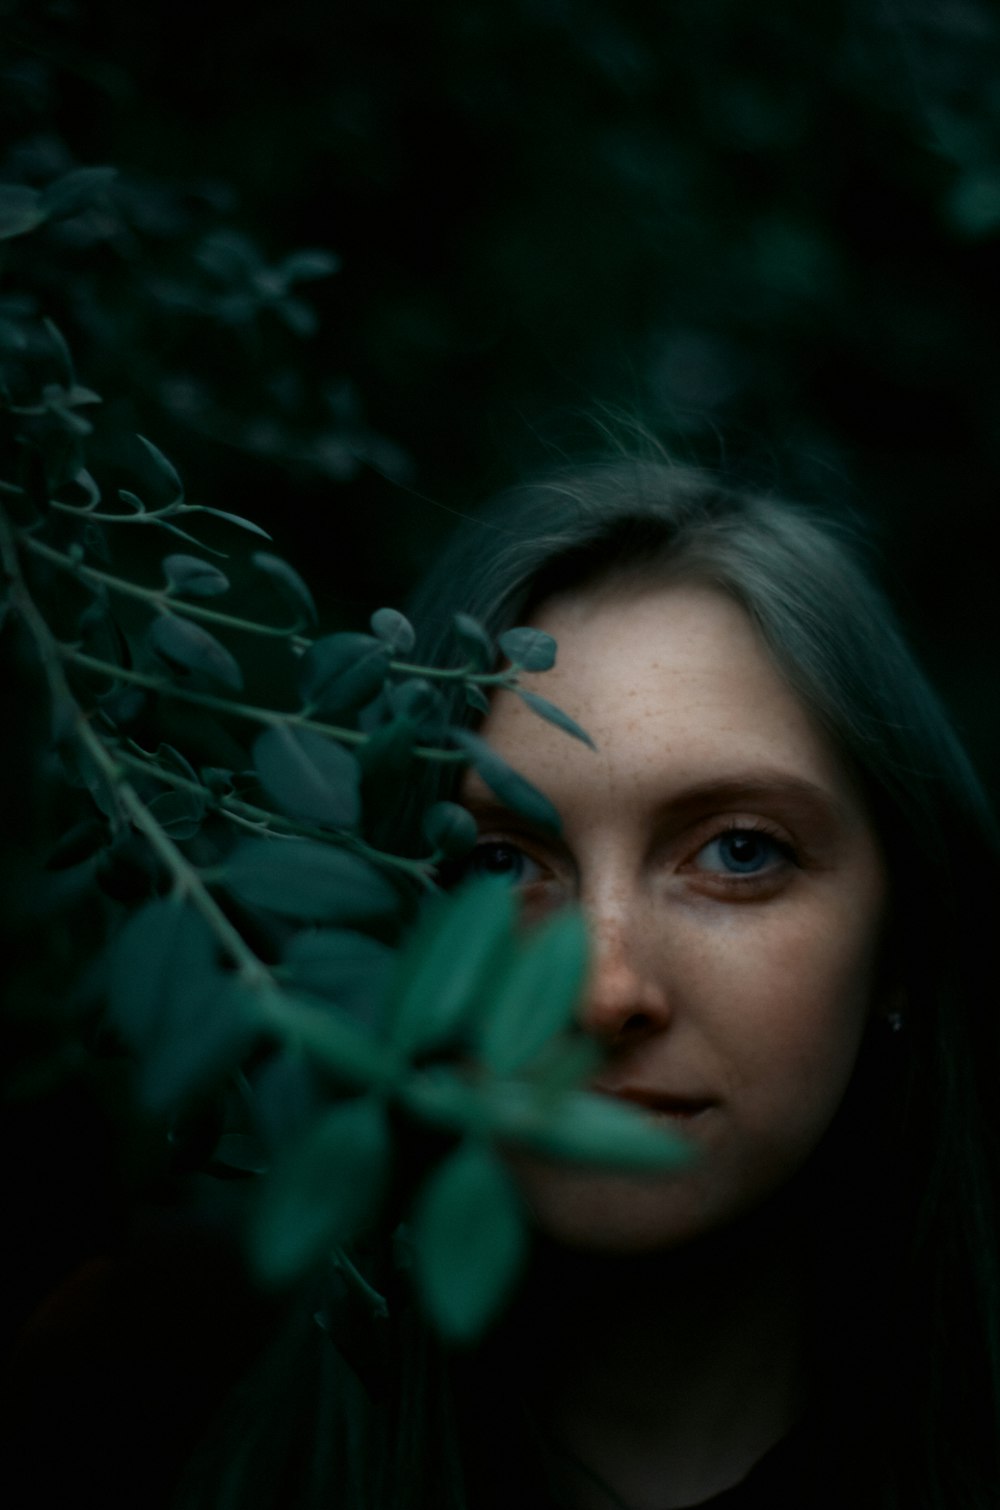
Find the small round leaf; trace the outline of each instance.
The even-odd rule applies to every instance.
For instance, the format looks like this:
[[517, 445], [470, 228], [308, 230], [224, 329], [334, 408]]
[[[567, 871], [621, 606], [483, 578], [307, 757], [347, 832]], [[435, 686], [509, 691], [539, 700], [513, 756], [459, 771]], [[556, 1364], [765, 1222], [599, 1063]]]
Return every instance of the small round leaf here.
[[517, 627], [507, 631], [500, 636], [499, 645], [502, 651], [515, 666], [528, 671], [540, 672], [548, 670], [555, 664], [557, 648], [555, 638], [537, 629], [525, 627]]
[[188, 672], [200, 672], [235, 690], [240, 690], [243, 685], [242, 671], [232, 654], [210, 633], [190, 620], [164, 614], [154, 620], [150, 630], [150, 637], [153, 647], [168, 664]]
[[446, 858], [457, 858], [469, 853], [476, 841], [478, 829], [476, 821], [468, 810], [453, 802], [439, 801], [429, 808], [423, 817], [423, 831], [430, 844]]
[[324, 636], [307, 650], [300, 663], [299, 685], [304, 701], [323, 717], [335, 717], [362, 707], [373, 699], [382, 688], [388, 671], [390, 650], [382, 641], [372, 636], [350, 631]]
[[164, 558], [162, 564], [169, 592], [176, 595], [203, 598], [218, 596], [228, 591], [230, 584], [224, 573], [212, 564], [186, 554], [171, 554]]
[[360, 819], [360, 770], [355, 756], [334, 741], [310, 729], [296, 729], [282, 726], [269, 729], [256, 740], [253, 748], [254, 762], [263, 784], [282, 810], [292, 815], [336, 828], [352, 829]]
[[315, 624], [317, 620], [317, 611], [311, 591], [297, 571], [282, 559], [269, 553], [257, 551], [252, 554], [252, 561], [257, 568], [267, 574], [287, 599], [303, 613], [307, 622]]
[[445, 1338], [460, 1342], [472, 1341], [495, 1316], [517, 1277], [528, 1245], [520, 1200], [511, 1175], [495, 1153], [487, 1146], [474, 1142], [461, 1146], [438, 1167], [419, 1192], [414, 1211], [413, 1228], [415, 1271], [427, 1309]]
[[416, 638], [414, 629], [407, 618], [395, 608], [384, 607], [377, 610], [371, 616], [370, 623], [373, 633], [390, 648], [393, 654], [408, 654], [414, 647]]

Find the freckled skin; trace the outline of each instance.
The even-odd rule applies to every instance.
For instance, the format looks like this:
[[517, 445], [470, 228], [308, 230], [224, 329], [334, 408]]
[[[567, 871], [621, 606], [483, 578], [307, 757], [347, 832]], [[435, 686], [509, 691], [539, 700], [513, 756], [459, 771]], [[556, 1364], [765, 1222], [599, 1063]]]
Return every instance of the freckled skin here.
[[[582, 1021], [609, 1049], [602, 1085], [709, 1100], [708, 1110], [675, 1126], [694, 1143], [699, 1158], [680, 1174], [644, 1178], [575, 1170], [520, 1156], [514, 1166], [540, 1226], [560, 1241], [597, 1250], [640, 1252], [675, 1247], [733, 1221], [787, 1181], [812, 1153], [844, 1096], [877, 995], [875, 982], [887, 887], [880, 847], [861, 801], [838, 757], [779, 673], [743, 610], [714, 588], [678, 583], [664, 587], [614, 587], [560, 598], [542, 607], [534, 623], [559, 641], [557, 668], [525, 681], [576, 718], [599, 746], [596, 754], [535, 717], [511, 694], [499, 693], [482, 732], [491, 745], [556, 803], [565, 829], [557, 844], [487, 810], [489, 795], [472, 775], [464, 797], [478, 815], [483, 842], [504, 842], [526, 855], [523, 894], [529, 917], [578, 896], [590, 919], [594, 956]], [[766, 861], [753, 877], [734, 880], [717, 839], [728, 827], [757, 834]]]

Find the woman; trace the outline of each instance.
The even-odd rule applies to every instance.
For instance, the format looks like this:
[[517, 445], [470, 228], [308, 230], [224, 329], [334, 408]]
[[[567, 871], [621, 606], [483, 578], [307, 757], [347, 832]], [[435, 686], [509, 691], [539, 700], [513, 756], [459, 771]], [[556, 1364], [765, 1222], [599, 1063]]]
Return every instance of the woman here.
[[533, 1502], [592, 1510], [665, 1510], [694, 1504], [977, 1506], [1000, 1505], [996, 1185], [996, 1126], [988, 1111], [997, 1060], [991, 969], [997, 832], [969, 764], [881, 598], [837, 530], [789, 507], [659, 463], [615, 463], [562, 474], [505, 499], [447, 555], [416, 608], [417, 623], [443, 646], [455, 609], [473, 614], [491, 633], [528, 622], [556, 636], [560, 662], [537, 683], [595, 737], [597, 755], [536, 719], [508, 693], [496, 699], [479, 732], [560, 807], [564, 834], [556, 843], [502, 810], [474, 775], [461, 790], [481, 829], [470, 869], [509, 873], [530, 917], [578, 896], [591, 917], [597, 954], [582, 1021], [607, 1049], [598, 1087], [637, 1101], [689, 1139], [697, 1155], [688, 1172], [652, 1183], [521, 1164], [520, 1178], [540, 1233], [538, 1262], [517, 1305], [480, 1356], [459, 1365], [464, 1463], [473, 1506]]
[[[474, 1352], [444, 1359], [411, 1307], [396, 1307], [393, 1364], [374, 1401], [335, 1349], [327, 1347], [305, 1391], [329, 1401], [293, 1451], [302, 1503], [399, 1510], [681, 1510], [817, 1509], [982, 1510], [1000, 1505], [1000, 1349], [994, 1093], [997, 1047], [992, 997], [997, 837], [987, 805], [945, 714], [905, 647], [890, 611], [838, 530], [790, 507], [660, 463], [613, 463], [567, 472], [502, 499], [446, 552], [413, 610], [427, 660], [449, 656], [453, 612], [472, 613], [492, 635], [527, 622], [556, 636], [560, 659], [535, 685], [589, 729], [596, 754], [500, 693], [479, 721], [479, 734], [555, 801], [564, 825], [557, 841], [504, 810], [473, 773], [458, 788], [481, 834], [465, 870], [508, 874], [529, 920], [578, 898], [591, 918], [595, 960], [580, 1017], [605, 1050], [596, 1088], [632, 1100], [691, 1144], [686, 1169], [657, 1179], [579, 1171], [522, 1158], [514, 1165], [538, 1233], [533, 1265], [508, 1314]], [[300, 1433], [305, 1421], [280, 1358], [281, 1389], [268, 1396], [266, 1429], [251, 1402], [243, 1415], [244, 1481], [260, 1498], [219, 1492], [197, 1504], [291, 1503], [277, 1445], [277, 1402]]]

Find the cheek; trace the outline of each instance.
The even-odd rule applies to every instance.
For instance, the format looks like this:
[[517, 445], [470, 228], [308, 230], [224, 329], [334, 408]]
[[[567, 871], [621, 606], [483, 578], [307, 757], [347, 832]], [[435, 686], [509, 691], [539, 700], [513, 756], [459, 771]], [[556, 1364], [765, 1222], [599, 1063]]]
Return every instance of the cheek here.
[[832, 1118], [851, 1078], [872, 1005], [879, 930], [873, 926], [859, 931], [856, 921], [818, 910], [794, 918], [788, 914], [759, 920], [741, 941], [733, 937], [715, 951], [714, 968], [705, 954], [701, 973], [707, 987], [709, 974], [714, 975], [711, 1008], [706, 997], [706, 1030], [724, 1063], [729, 1083], [749, 1127], [756, 1126], [766, 1138], [791, 1145], [818, 1137]]

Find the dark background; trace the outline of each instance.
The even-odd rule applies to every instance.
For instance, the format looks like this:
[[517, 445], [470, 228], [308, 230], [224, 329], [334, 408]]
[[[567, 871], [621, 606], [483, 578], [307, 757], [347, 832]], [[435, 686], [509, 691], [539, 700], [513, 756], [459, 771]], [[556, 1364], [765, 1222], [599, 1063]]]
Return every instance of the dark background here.
[[[151, 434], [202, 498], [242, 508], [274, 528], [279, 549], [306, 570], [331, 620], [353, 621], [376, 602], [398, 600], [453, 518], [497, 486], [639, 422], [685, 459], [700, 459], [809, 500], [841, 502], [873, 521], [893, 592], [995, 788], [1000, 757], [1000, 723], [988, 693], [999, 619], [989, 532], [997, 495], [1000, 301], [1000, 13], [992, 0], [641, 3], [637, 0], [290, 1], [268, 4], [3, 3], [5, 177], [36, 183], [75, 163], [114, 163], [123, 175], [111, 213], [69, 223], [58, 285], [40, 294], [74, 339], [82, 377], [105, 395], [104, 430]], [[268, 264], [299, 247], [329, 247], [341, 260], [337, 274], [299, 287], [319, 317], [314, 335], [294, 336], [276, 313], [205, 315], [219, 286], [191, 279], [200, 238], [220, 227], [249, 235]]]

